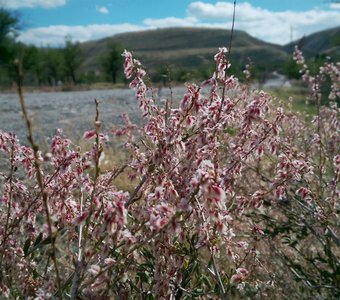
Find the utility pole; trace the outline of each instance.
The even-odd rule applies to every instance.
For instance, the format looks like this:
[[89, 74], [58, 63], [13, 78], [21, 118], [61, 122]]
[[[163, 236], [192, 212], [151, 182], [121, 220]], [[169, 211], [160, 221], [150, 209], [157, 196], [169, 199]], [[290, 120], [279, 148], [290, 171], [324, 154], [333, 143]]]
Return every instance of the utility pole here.
[[294, 26], [290, 25], [290, 41], [292, 44], [293, 40], [293, 27]]

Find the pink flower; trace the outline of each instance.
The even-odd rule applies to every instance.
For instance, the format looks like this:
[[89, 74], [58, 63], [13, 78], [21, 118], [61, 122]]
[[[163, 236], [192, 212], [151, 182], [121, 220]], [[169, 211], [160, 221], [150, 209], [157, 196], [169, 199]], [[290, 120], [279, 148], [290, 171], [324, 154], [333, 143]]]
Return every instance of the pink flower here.
[[238, 268], [236, 271], [236, 274], [233, 275], [230, 280], [232, 284], [233, 283], [238, 283], [244, 281], [248, 277], [249, 273], [246, 269], [242, 268]]
[[311, 196], [311, 191], [308, 189], [304, 187], [299, 188], [296, 192], [296, 195], [298, 195], [304, 199], [307, 200], [311, 200], [310, 194]]
[[89, 269], [88, 270], [89, 273], [95, 276], [96, 275], [101, 271], [101, 270], [100, 266], [96, 265], [91, 265]]
[[208, 205], [216, 206], [221, 209], [225, 209], [226, 205], [226, 195], [223, 189], [216, 185], [212, 184], [210, 185], [208, 185], [206, 189], [206, 196], [208, 201]]
[[131, 52], [129, 52], [126, 50], [124, 50], [123, 54], [121, 55], [125, 57], [124, 66], [124, 73], [127, 79], [131, 78], [133, 74], [134, 66], [133, 60]]
[[84, 224], [89, 214], [89, 211], [88, 210], [84, 212], [79, 216], [74, 219], [73, 224], [78, 225], [76, 226], [82, 225]]
[[91, 131], [87, 131], [83, 134], [83, 138], [88, 139], [90, 139], [96, 136], [96, 130], [89, 130]]

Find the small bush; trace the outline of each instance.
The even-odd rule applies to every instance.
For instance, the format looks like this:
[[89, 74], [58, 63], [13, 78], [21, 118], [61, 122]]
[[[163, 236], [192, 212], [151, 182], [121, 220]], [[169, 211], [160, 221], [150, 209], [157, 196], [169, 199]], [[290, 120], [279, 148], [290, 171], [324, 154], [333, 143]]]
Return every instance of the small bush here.
[[[333, 104], [328, 107], [320, 107], [320, 84], [323, 76], [330, 76], [333, 83], [329, 97], [332, 102], [339, 96], [339, 65], [327, 64], [320, 69], [320, 75], [311, 78], [299, 51], [296, 56], [298, 63], [302, 64], [303, 76], [311, 85], [312, 97], [317, 102], [318, 112], [311, 123], [307, 123], [291, 110], [273, 104], [271, 95], [240, 83], [237, 78], [228, 74], [229, 62], [225, 56], [227, 49], [222, 47], [215, 56], [216, 70], [212, 76], [199, 85], [188, 83], [177, 108], [171, 98], [156, 103], [144, 80], [146, 73], [138, 60], [134, 60], [130, 52], [124, 51], [126, 77], [131, 80], [130, 88], [135, 89], [144, 122], [139, 128], [125, 114], [123, 127], [102, 133], [98, 106], [93, 130], [84, 133], [84, 139], [93, 143], [89, 151], [84, 151], [65, 137], [60, 130], [53, 138], [49, 152], [41, 154], [33, 139], [29, 121], [21, 94], [31, 147], [21, 145], [13, 133], [0, 132], [0, 151], [8, 158], [9, 168], [1, 174], [0, 223], [0, 287], [3, 297], [35, 299], [205, 299], [228, 298], [293, 296], [297, 299], [307, 299], [316, 292], [321, 300], [339, 297], [339, 193], [338, 187], [340, 172], [338, 108]], [[125, 136], [127, 163], [102, 170], [100, 161], [111, 135]], [[114, 183], [123, 174], [132, 180], [129, 192], [118, 189]]]

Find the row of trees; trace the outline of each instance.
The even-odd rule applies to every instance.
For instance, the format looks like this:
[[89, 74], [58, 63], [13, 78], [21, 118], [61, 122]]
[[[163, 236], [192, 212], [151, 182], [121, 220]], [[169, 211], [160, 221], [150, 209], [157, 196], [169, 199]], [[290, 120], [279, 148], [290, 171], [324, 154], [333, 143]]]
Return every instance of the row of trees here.
[[[124, 77], [122, 73], [122, 58], [121, 54], [124, 50], [124, 46], [113, 43], [108, 44], [106, 53], [97, 59], [97, 71], [87, 71], [85, 66], [82, 65], [84, 55], [82, 51], [81, 45], [77, 42], [72, 41], [71, 37], [66, 37], [64, 46], [62, 48], [38, 47], [31, 45], [26, 45], [17, 41], [20, 18], [19, 16], [4, 9], [0, 9], [0, 86], [10, 86], [15, 80], [16, 75], [13, 67], [13, 63], [17, 58], [22, 62], [25, 75], [25, 84], [36, 86], [54, 86], [64, 84], [71, 84], [75, 85], [81, 83], [89, 84], [103, 81], [115, 83], [118, 81], [124, 81]], [[170, 66], [161, 65], [151, 70], [150, 74], [153, 82], [167, 82], [170, 77], [172, 81], [181, 82], [196, 80], [200, 81], [207, 77], [216, 68], [213, 64], [197, 66], [195, 69], [175, 68]], [[231, 72], [240, 78], [244, 78], [243, 70], [244, 66], [234, 61], [231, 67]], [[258, 68], [252, 69], [253, 76], [258, 80], [265, 80], [265, 74], [268, 74], [267, 66], [265, 69]], [[288, 66], [287, 72], [290, 77], [295, 77], [299, 75], [294, 63]]]
[[121, 69], [122, 61], [122, 47], [114, 44], [109, 45], [109, 51], [97, 61], [100, 68], [100, 72], [81, 72], [82, 56], [82, 50], [79, 43], [72, 41], [71, 37], [66, 37], [64, 47], [60, 48], [55, 48], [47, 47], [41, 48], [31, 45], [26, 45], [18, 41], [17, 42], [18, 32], [20, 28], [20, 19], [18, 15], [0, 7], [0, 86], [9, 86], [16, 81], [16, 74], [14, 66], [15, 61], [19, 60], [22, 64], [22, 67], [25, 74], [25, 83], [31, 85], [36, 85], [40, 86], [45, 85], [54, 86], [60, 84], [66, 83], [75, 85], [79, 83], [91, 83], [97, 81], [110, 81], [116, 84], [117, 78], [117, 73]]
[[[82, 65], [84, 55], [82, 51], [81, 45], [77, 42], [72, 41], [71, 37], [66, 37], [64, 46], [60, 48], [43, 47], [43, 48], [30, 45], [26, 45], [17, 41], [18, 31], [20, 28], [20, 17], [16, 14], [5, 9], [0, 9], [0, 86], [7, 87], [11, 86], [16, 80], [16, 72], [13, 64], [17, 58], [22, 62], [22, 65], [25, 76], [25, 84], [36, 86], [76, 85], [80, 83], [88, 84], [105, 81], [114, 83], [125, 80], [122, 71], [122, 58], [121, 54], [124, 50], [124, 46], [113, 43], [108, 44], [106, 53], [99, 58], [95, 63], [97, 64], [97, 71], [87, 71], [86, 66]], [[176, 82], [183, 82], [193, 80], [202, 80], [208, 76], [214, 69], [214, 65], [201, 65], [194, 69], [174, 68], [167, 66], [159, 66], [150, 71], [152, 82], [162, 82], [164, 83], [170, 79]], [[300, 75], [295, 63], [291, 61], [283, 68], [289, 78], [298, 78]], [[258, 81], [264, 81], [267, 77], [268, 72], [267, 66], [263, 68], [252, 68], [252, 73]], [[240, 78], [244, 78], [243, 70], [244, 66], [234, 61], [231, 71]]]
[[[81, 83], [89, 84], [103, 81], [115, 83], [118, 81], [124, 81], [124, 77], [122, 73], [122, 58], [121, 54], [124, 50], [124, 46], [113, 43], [108, 44], [106, 53], [94, 62], [97, 64], [96, 71], [90, 71], [82, 64], [84, 55], [82, 51], [81, 45], [77, 42], [72, 41], [71, 37], [66, 37], [64, 46], [60, 48], [43, 47], [43, 48], [30, 45], [26, 45], [17, 41], [18, 31], [20, 28], [20, 17], [16, 14], [0, 7], [0, 86], [10, 87], [16, 80], [16, 72], [13, 64], [17, 58], [22, 62], [23, 70], [25, 74], [25, 84], [36, 86], [53, 86], [67, 84], [75, 85]], [[200, 81], [207, 77], [215, 69], [212, 64], [207, 65], [205, 64], [192, 69], [177, 68], [161, 65], [151, 70], [150, 75], [153, 82], [162, 82], [164, 83], [170, 79], [176, 82], [182, 82], [194, 80]], [[296, 79], [300, 78], [300, 72], [292, 58], [287, 63], [280, 68], [274, 67], [280, 72], [284, 72], [289, 79]], [[253, 66], [252, 69], [253, 78], [260, 82], [264, 82], [273, 69], [274, 66], [267, 65], [263, 66]], [[234, 61], [231, 67], [231, 72], [241, 80], [245, 79], [244, 70], [244, 65]], [[319, 57], [314, 59], [312, 66], [321, 66], [325, 61], [325, 57]]]

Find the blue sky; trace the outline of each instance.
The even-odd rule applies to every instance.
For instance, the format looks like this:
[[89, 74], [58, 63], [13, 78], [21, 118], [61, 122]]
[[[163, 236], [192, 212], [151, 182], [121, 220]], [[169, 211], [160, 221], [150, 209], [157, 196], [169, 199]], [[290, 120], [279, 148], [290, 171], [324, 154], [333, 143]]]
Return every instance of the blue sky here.
[[[62, 45], [67, 34], [75, 40], [81, 41], [94, 40], [124, 32], [169, 27], [187, 26], [200, 27], [213, 27], [230, 29], [232, 16], [232, 0], [218, 1], [204, 0], [198, 1], [188, 0], [38, 0], [0, 0], [0, 5], [19, 12], [23, 21], [23, 28], [19, 38], [24, 42], [35, 44], [39, 46], [49, 45], [54, 46]], [[340, 26], [340, 4], [335, 4], [327, 0], [238, 0], [237, 4], [235, 28], [246, 31], [253, 36], [272, 43], [283, 44], [290, 42], [291, 38], [296, 39], [308, 34], [331, 27]]]

